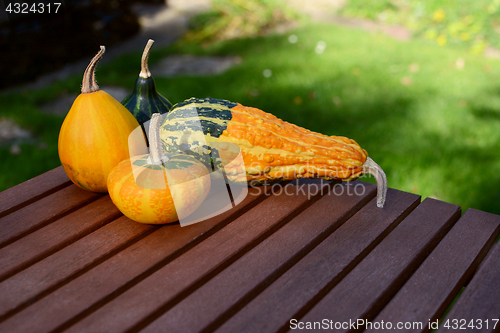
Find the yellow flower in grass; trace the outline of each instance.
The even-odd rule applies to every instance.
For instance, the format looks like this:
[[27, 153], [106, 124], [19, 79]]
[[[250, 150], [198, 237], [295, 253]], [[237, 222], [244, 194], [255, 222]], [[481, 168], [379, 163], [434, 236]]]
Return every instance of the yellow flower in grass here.
[[446, 44], [447, 40], [445, 36], [439, 36], [437, 39], [437, 41], [438, 45], [443, 46]]
[[446, 15], [444, 10], [442, 9], [437, 9], [433, 14], [433, 19], [438, 22], [442, 22]]

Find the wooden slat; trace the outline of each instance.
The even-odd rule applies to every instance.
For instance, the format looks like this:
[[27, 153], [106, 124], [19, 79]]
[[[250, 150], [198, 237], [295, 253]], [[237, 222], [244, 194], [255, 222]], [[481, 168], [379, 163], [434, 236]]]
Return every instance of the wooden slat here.
[[382, 209], [378, 208], [373, 200], [359, 211], [259, 295], [217, 330], [217, 332], [276, 332], [291, 318], [308, 304], [314, 302], [318, 294], [326, 288], [330, 288], [339, 281], [377, 244], [419, 204], [421, 198], [416, 195], [389, 189], [386, 206]]
[[105, 196], [70, 214], [40, 229], [1, 249], [0, 250], [0, 281], [8, 277], [64, 247], [113, 220], [121, 216], [121, 214], [111, 201], [109, 196]]
[[278, 229], [302, 210], [314, 202], [305, 194], [296, 194], [292, 187], [286, 192], [294, 194], [287, 196], [285, 191], [281, 191], [279, 195], [273, 195], [202, 242], [151, 275], [98, 310], [69, 328], [67, 332], [122, 332], [132, 328], [156, 313], [170, 307], [203, 284]]
[[[500, 232], [500, 217], [471, 209], [461, 217], [457, 206], [429, 199], [418, 205], [419, 196], [390, 189], [386, 208], [380, 209], [375, 207], [373, 184], [364, 196], [317, 196], [308, 201], [307, 192], [291, 190], [266, 198], [265, 194], [250, 196], [236, 208], [206, 221], [185, 227], [175, 224], [159, 227], [139, 224], [121, 216], [108, 197], [81, 190], [71, 183], [60, 167], [6, 191], [0, 194], [0, 332], [107, 332], [164, 331], [272, 332], [290, 330], [290, 318], [312, 322], [326, 318], [338, 322], [364, 318], [374, 322], [426, 322], [440, 317], [463, 285], [471, 281], [445, 319], [474, 320], [475, 332], [500, 332], [500, 323], [493, 327], [500, 315], [500, 246], [493, 242]], [[437, 333], [448, 331], [443, 325]], [[481, 319], [482, 329], [476, 327]], [[405, 332], [429, 331], [425, 329]]]
[[[434, 321], [440, 318], [477, 267], [480, 261], [492, 245], [500, 231], [500, 217], [492, 214], [469, 209], [460, 219], [398, 293], [384, 309], [373, 321], [377, 322], [406, 323], [422, 323], [421, 327], [416, 325], [410, 329], [405, 329], [404, 332], [429, 332], [428, 321]], [[365, 332], [373, 333], [381, 331], [388, 332], [392, 330], [381, 330], [373, 327]], [[500, 305], [500, 296], [496, 300]], [[500, 310], [495, 314], [500, 316]], [[484, 304], [479, 308], [483, 308]]]
[[[446, 317], [441, 323], [438, 333], [459, 331], [453, 328], [456, 322], [459, 328], [465, 322], [464, 326], [467, 330], [459, 330], [464, 331], [485, 333], [490, 332], [500, 332], [500, 243], [497, 243], [482, 264], [479, 269], [458, 300]], [[447, 328], [443, 326], [447, 321], [451, 326]], [[472, 321], [474, 327], [473, 329], [468, 326]], [[497, 221], [500, 217], [496, 215]]]
[[[450, 204], [427, 198], [404, 220], [363, 260], [337, 285], [300, 320], [307, 322], [320, 322], [326, 318], [342, 323], [360, 319], [372, 320], [382, 308], [401, 287], [458, 219], [460, 215], [460, 207]], [[335, 332], [346, 332], [348, 329], [334, 329]]]
[[154, 272], [215, 232], [253, 206], [266, 198], [269, 188], [262, 187], [255, 189], [250, 189], [249, 194], [239, 205], [229, 211], [205, 221], [182, 228], [179, 224], [164, 226], [151, 234], [63, 286], [14, 316], [5, 323], [5, 327], [15, 327], [17, 332], [50, 332], [54, 330], [61, 330], [82, 318]]
[[0, 224], [2, 231], [0, 234], [0, 248], [39, 228], [98, 198], [103, 195], [81, 189], [75, 185], [71, 185], [30, 204], [9, 214], [0, 219]]
[[4, 191], [0, 193], [0, 218], [20, 208], [67, 186], [71, 184], [71, 182], [64, 172], [62, 166], [60, 166], [43, 174]]
[[0, 317], [8, 316], [14, 311], [24, 307], [40, 298], [86, 269], [95, 265], [108, 256], [134, 242], [140, 237], [156, 227], [140, 224], [132, 221], [125, 217], [121, 217], [87, 236], [44, 259], [6, 280], [0, 283], [0, 295], [2, 295], [2, 302], [0, 302]]
[[[338, 185], [334, 190], [309, 207], [299, 215], [237, 261], [147, 327], [144, 332], [158, 332], [163, 327], [168, 327], [170, 332], [197, 332], [204, 329], [210, 331], [230, 313], [242, 306], [261, 291], [264, 287], [277, 278], [369, 201], [376, 193], [375, 185], [359, 183], [357, 190], [365, 195], [361, 196], [346, 194], [354, 192], [352, 187]], [[334, 193], [344, 193], [339, 197]]]

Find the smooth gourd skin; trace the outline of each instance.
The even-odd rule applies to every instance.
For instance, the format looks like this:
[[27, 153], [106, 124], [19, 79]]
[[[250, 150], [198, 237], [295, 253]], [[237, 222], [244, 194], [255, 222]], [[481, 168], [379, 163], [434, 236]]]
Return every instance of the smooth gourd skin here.
[[[354, 140], [344, 137], [323, 135], [289, 123], [261, 110], [228, 101], [210, 98], [202, 99], [192, 98], [175, 105], [167, 115], [160, 131], [162, 143], [167, 149], [184, 151], [195, 156], [208, 165], [207, 157], [216, 165], [219, 156], [223, 156], [225, 161], [231, 161], [237, 152], [226, 149], [213, 149], [214, 143], [224, 143], [235, 144], [241, 149], [244, 165], [236, 164], [242, 159], [234, 159], [234, 163], [223, 163], [230, 180], [238, 182], [248, 181], [254, 184], [301, 178], [313, 178], [351, 180], [360, 176], [363, 172], [363, 165], [369, 155]], [[243, 167], [246, 171], [246, 179], [241, 179]], [[232, 174], [238, 175], [239, 179], [231, 179]], [[212, 144], [209, 148], [205, 143]]]
[[[137, 222], [149, 224], [161, 224], [174, 222], [193, 213], [201, 204], [207, 196], [211, 185], [210, 176], [205, 166], [190, 155], [183, 154], [171, 155], [169, 161], [162, 165], [150, 165], [146, 162], [149, 155], [135, 156], [118, 164], [110, 173], [108, 179], [108, 186], [109, 194], [113, 202], [125, 216]], [[177, 181], [177, 191], [173, 194], [168, 186], [163, 184], [176, 185], [172, 182], [168, 184], [165, 168], [169, 174], [169, 179]], [[135, 167], [136, 181], [132, 167]]]
[[99, 90], [91, 93], [80, 94], [74, 102], [61, 127], [58, 143], [59, 156], [63, 167], [70, 180], [83, 189], [95, 192], [107, 193], [107, 177], [112, 168], [125, 159], [129, 158], [128, 136], [139, 124], [126, 108], [110, 95], [104, 91]]
[[139, 76], [136, 81], [133, 92], [126, 97], [122, 102], [122, 103], [134, 116], [141, 125], [151, 119], [152, 114], [157, 113], [163, 114], [167, 112], [171, 109], [172, 105], [168, 100], [156, 91], [154, 79], [151, 77], [147, 78], [143, 78]]

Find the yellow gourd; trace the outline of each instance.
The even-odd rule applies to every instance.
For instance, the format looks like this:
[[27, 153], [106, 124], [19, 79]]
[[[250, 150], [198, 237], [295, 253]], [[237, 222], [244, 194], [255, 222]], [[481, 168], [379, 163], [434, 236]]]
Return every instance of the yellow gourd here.
[[101, 46], [99, 53], [93, 58], [84, 73], [81, 93], [74, 102], [64, 121], [59, 134], [58, 147], [59, 157], [65, 172], [73, 183], [86, 190], [107, 193], [107, 177], [112, 168], [122, 161], [129, 158], [128, 136], [139, 124], [132, 114], [119, 102], [105, 91], [100, 90], [95, 80], [95, 68], [105, 51], [105, 47]]

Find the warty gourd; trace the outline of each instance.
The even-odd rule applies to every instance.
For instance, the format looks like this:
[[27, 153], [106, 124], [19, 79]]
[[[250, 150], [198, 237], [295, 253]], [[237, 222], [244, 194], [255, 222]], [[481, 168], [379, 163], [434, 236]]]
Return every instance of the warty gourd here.
[[[364, 174], [370, 174], [375, 177], [377, 184], [377, 207], [383, 207], [387, 190], [387, 180], [382, 168], [370, 158], [365, 150], [360, 147], [356, 141], [342, 136], [329, 136], [314, 132], [282, 120], [259, 109], [224, 100], [209, 98], [202, 99], [192, 98], [175, 105], [167, 115], [159, 132], [165, 151], [181, 151], [194, 155], [207, 165], [211, 164], [225, 171], [229, 180], [239, 182], [245, 181], [250, 184], [263, 183], [301, 178], [319, 178], [329, 180], [339, 179], [343, 181], [353, 180]], [[242, 159], [233, 159], [240, 152], [234, 149], [236, 144], [241, 151], [244, 165], [237, 164]]]

